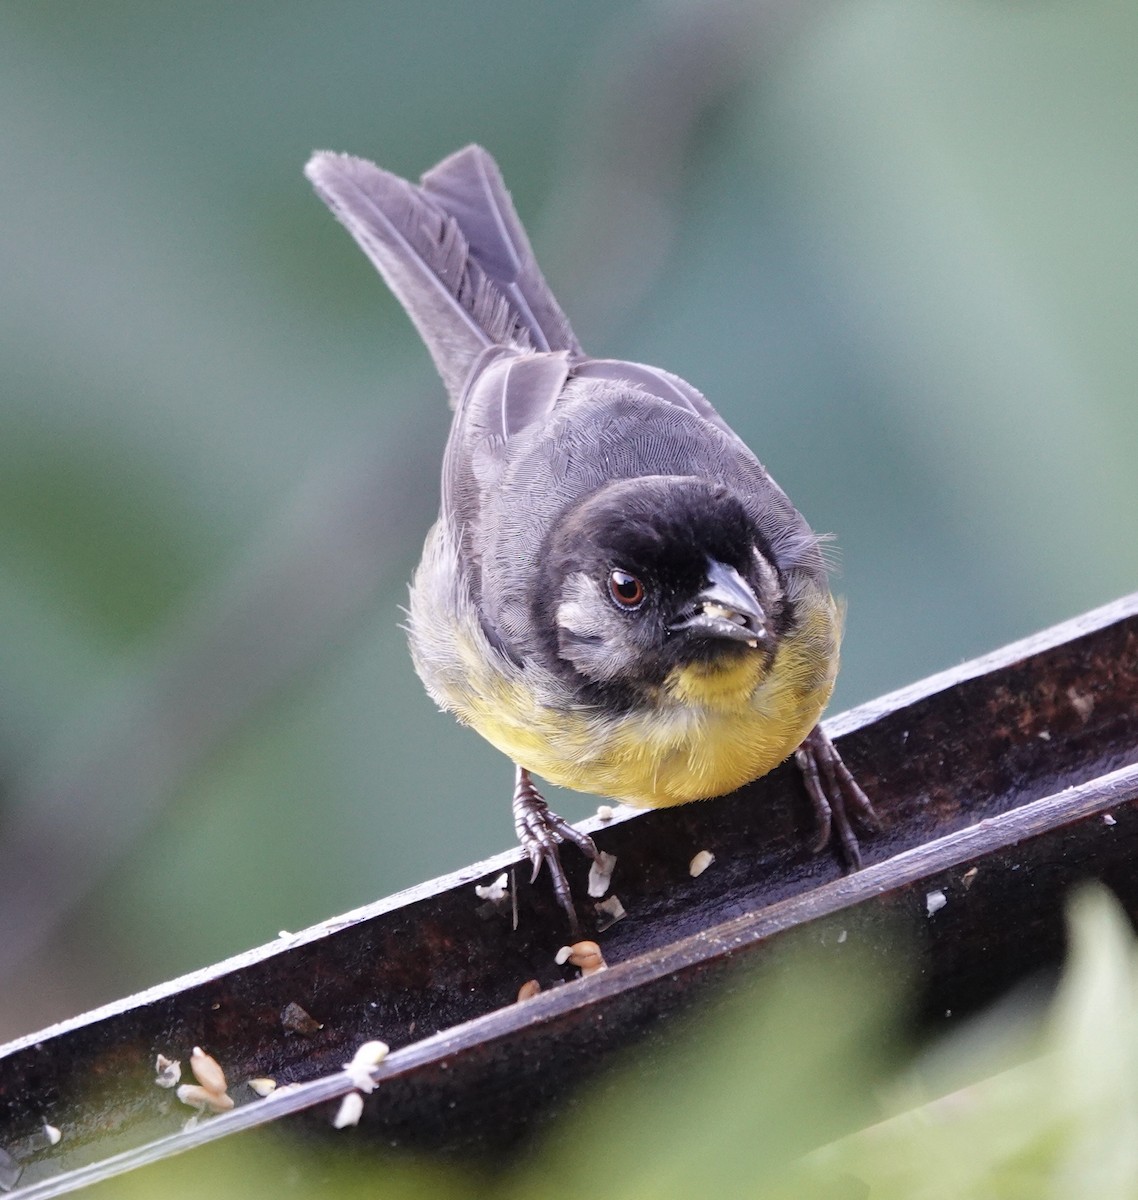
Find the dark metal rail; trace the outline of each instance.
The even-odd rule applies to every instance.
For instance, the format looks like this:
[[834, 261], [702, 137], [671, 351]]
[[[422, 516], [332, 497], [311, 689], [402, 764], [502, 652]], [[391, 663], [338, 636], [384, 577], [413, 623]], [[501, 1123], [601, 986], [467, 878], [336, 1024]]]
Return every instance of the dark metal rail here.
[[[588, 823], [601, 848], [619, 858], [612, 886], [628, 915], [597, 936], [610, 968], [583, 980], [553, 960], [567, 933], [544, 877], [532, 889], [518, 853], [508, 853], [0, 1048], [0, 1183], [21, 1172], [14, 1196], [50, 1196], [254, 1125], [281, 1119], [326, 1128], [334, 1099], [352, 1087], [340, 1068], [361, 1041], [378, 1037], [393, 1046], [357, 1131], [396, 1144], [478, 1155], [515, 1143], [564, 1106], [573, 1088], [616, 1050], [654, 1033], [736, 964], [757, 962], [786, 931], [801, 928], [839, 953], [838, 929], [886, 957], [921, 949], [920, 1001], [927, 1019], [964, 1016], [1057, 961], [1062, 949], [1061, 896], [1071, 884], [1092, 876], [1108, 883], [1133, 915], [1138, 909], [1138, 639], [1138, 594], [840, 716], [827, 725], [885, 822], [882, 833], [864, 839], [865, 870], [843, 878], [834, 860], [806, 853], [807, 809], [796, 774], [787, 767], [721, 800]], [[181, 1131], [189, 1111], [153, 1083], [155, 1055], [185, 1060], [199, 1044], [223, 1062], [237, 1109]], [[473, 889], [506, 871], [512, 875], [517, 908], [480, 901]], [[302, 1086], [258, 1100], [243, 1083], [259, 1075]], [[706, 848], [716, 859], [698, 879], [687, 872], [691, 857]], [[575, 895], [585, 895], [584, 864], [565, 855]], [[539, 996], [517, 1004], [518, 987], [531, 978], [543, 985]], [[58, 1145], [45, 1145], [45, 1122], [62, 1131]]]

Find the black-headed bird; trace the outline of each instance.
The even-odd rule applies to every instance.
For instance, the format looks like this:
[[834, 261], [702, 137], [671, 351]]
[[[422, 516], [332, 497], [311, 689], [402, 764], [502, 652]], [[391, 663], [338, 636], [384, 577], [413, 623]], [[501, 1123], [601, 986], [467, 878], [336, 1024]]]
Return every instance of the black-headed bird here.
[[411, 586], [408, 630], [414, 666], [434, 700], [505, 753], [516, 765], [513, 807], [516, 831], [536, 874], [544, 861], [572, 924], [577, 920], [557, 848], [566, 839], [595, 859], [593, 840], [550, 811], [531, 776], [639, 806], [676, 805], [733, 791], [795, 754], [814, 810], [820, 850], [836, 827], [847, 864], [860, 864], [850, 813], [873, 825], [874, 811], [818, 723], [837, 673], [841, 624], [817, 536], [746, 445], [693, 386], [665, 370], [631, 362], [591, 358], [584, 352], [542, 275], [493, 158], [472, 145], [441, 162], [415, 185], [354, 156], [317, 152], [305, 170], [317, 191], [373, 262], [415, 323], [446, 386], [455, 413], [442, 467], [441, 509]]

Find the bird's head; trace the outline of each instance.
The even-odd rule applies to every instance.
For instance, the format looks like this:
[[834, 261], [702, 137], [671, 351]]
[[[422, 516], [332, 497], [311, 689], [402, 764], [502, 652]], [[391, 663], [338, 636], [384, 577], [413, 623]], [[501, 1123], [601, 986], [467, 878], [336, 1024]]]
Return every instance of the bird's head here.
[[535, 617], [550, 639], [550, 650], [589, 685], [632, 696], [658, 694], [661, 687], [693, 700], [730, 702], [732, 691], [753, 687], [772, 661], [785, 620], [785, 601], [780, 577], [755, 521], [738, 495], [727, 487], [699, 479], [658, 476], [612, 482], [592, 494], [562, 517], [551, 538], [535, 599]]

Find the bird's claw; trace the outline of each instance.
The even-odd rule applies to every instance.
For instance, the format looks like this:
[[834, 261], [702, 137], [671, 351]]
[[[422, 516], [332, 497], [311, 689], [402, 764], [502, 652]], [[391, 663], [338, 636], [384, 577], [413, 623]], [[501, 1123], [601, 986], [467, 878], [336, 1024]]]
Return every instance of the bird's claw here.
[[810, 733], [794, 755], [815, 815], [816, 835], [811, 848], [816, 854], [827, 847], [836, 828], [842, 858], [849, 870], [860, 869], [861, 853], [851, 816], [862, 826], [872, 829], [880, 829], [880, 821], [869, 799], [853, 777], [822, 727], [818, 724]]
[[556, 898], [568, 917], [574, 933], [580, 929], [566, 876], [560, 860], [559, 845], [565, 841], [570, 841], [592, 860], [597, 862], [599, 853], [592, 839], [551, 811], [524, 768], [518, 766], [513, 801], [515, 832], [532, 865], [531, 884], [536, 881], [543, 863], [547, 864]]

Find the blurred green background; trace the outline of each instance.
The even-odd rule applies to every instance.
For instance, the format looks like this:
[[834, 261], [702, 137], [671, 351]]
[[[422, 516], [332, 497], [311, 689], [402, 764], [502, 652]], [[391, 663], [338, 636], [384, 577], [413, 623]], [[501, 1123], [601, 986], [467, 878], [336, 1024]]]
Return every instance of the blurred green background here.
[[[657, 363], [690, 378], [745, 437], [816, 528], [836, 534], [850, 616], [835, 711], [1135, 589], [1138, 296], [1138, 7], [1116, 2], [1025, 4], [848, 0], [844, 3], [618, 2], [203, 2], [8, 0], [0, 9], [0, 1032], [3, 1039], [326, 917], [511, 845], [509, 764], [428, 702], [407, 661], [398, 608], [433, 512], [448, 411], [425, 351], [365, 259], [311, 193], [300, 171], [312, 148], [354, 151], [410, 177], [472, 139], [496, 154], [549, 279], [590, 351]], [[593, 811], [595, 798], [556, 796], [570, 818]]]

